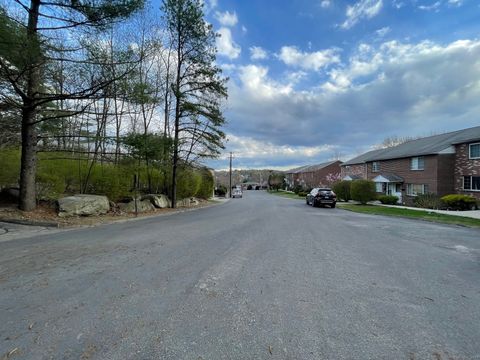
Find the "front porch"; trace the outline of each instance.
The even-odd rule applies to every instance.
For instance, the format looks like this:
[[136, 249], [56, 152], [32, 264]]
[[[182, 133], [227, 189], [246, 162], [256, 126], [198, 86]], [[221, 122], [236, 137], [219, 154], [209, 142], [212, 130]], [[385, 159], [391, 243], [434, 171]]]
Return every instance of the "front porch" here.
[[373, 179], [376, 186], [376, 192], [380, 194], [390, 195], [398, 197], [398, 203], [401, 204], [403, 203], [403, 195], [402, 188], [404, 181], [404, 179], [397, 175], [393, 174], [380, 174]]

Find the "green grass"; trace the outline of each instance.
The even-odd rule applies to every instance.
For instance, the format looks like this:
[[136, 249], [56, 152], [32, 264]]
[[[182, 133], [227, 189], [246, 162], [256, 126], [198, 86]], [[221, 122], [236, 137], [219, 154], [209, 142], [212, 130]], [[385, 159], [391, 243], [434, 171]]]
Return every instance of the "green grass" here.
[[376, 215], [380, 215], [393, 216], [424, 220], [434, 222], [457, 225], [472, 227], [480, 227], [480, 220], [471, 218], [453, 215], [448, 215], [425, 211], [390, 207], [386, 207], [371, 205], [358, 205], [337, 203], [338, 207], [347, 210], [355, 212]]
[[288, 192], [283, 190], [276, 191], [272, 190], [274, 191], [268, 191], [269, 193], [274, 195], [292, 199], [299, 200], [305, 200], [305, 197], [301, 197], [296, 194], [292, 192]]

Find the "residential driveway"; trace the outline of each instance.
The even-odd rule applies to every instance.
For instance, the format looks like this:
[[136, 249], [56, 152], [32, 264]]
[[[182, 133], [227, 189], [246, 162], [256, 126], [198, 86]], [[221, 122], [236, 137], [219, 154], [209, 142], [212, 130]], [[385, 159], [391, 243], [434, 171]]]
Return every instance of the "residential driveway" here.
[[37, 236], [0, 243], [0, 358], [12, 350], [11, 359], [340, 359], [480, 359], [480, 231], [411, 220], [357, 214], [337, 209], [307, 207], [304, 202], [281, 198], [258, 191], [245, 191], [243, 199], [235, 199], [215, 207], [169, 216]]

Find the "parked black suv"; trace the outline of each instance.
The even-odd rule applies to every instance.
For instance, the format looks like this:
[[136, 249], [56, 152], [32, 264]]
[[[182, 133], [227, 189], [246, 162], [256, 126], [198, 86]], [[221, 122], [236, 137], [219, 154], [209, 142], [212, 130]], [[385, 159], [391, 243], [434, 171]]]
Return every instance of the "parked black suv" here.
[[336, 194], [329, 188], [314, 188], [306, 197], [306, 204], [315, 207], [321, 206], [328, 205], [332, 208], [335, 208], [336, 204]]

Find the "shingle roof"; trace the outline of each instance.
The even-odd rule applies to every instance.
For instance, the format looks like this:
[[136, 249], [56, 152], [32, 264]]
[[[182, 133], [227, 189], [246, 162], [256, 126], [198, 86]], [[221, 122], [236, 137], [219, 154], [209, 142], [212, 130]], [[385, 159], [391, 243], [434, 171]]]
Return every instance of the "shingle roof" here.
[[386, 179], [390, 181], [391, 182], [403, 182], [404, 180], [403, 178], [395, 174], [391, 173], [380, 173], [379, 176], [381, 176]]
[[368, 161], [372, 158], [383, 152], [384, 152], [388, 149], [376, 149], [378, 150], [373, 150], [365, 153], [347, 161], [343, 163], [342, 162], [342, 166], [356, 164], [360, 164], [364, 163]]
[[342, 164], [342, 166], [354, 164], [359, 164], [371, 161], [380, 160], [384, 160], [417, 156], [437, 154], [453, 145], [473, 141], [480, 140], [480, 126], [427, 137], [409, 141], [394, 147], [370, 151], [355, 158], [347, 161]]
[[338, 160], [334, 160], [334, 161], [327, 162], [319, 164], [312, 165], [308, 165], [296, 168], [286, 171], [287, 174], [303, 173], [317, 171], [337, 162], [338, 162]]

